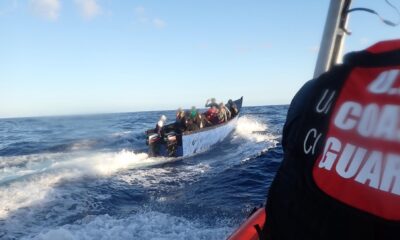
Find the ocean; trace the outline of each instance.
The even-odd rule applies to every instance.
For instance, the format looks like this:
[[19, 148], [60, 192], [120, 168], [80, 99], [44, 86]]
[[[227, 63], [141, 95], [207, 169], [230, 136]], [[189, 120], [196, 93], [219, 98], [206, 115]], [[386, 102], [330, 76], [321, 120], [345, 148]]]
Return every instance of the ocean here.
[[175, 111], [159, 111], [76, 116], [0, 119], [0, 239], [133, 239], [225, 239], [248, 215], [252, 209], [264, 203], [270, 185], [283, 157], [280, 141], [288, 105], [275, 106], [244, 107], [235, 131], [224, 141], [205, 153], [182, 159], [164, 158], [152, 158], [147, 155], [144, 131], [155, 126], [160, 115], [165, 114], [169, 120], [174, 119]]

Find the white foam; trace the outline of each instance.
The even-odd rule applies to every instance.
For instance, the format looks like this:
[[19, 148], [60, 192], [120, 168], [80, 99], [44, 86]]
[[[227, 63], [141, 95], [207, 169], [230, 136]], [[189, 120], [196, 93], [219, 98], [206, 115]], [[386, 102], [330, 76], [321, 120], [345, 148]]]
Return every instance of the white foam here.
[[[8, 157], [0, 157], [0, 162], [2, 162], [4, 166], [0, 166], [0, 183], [23, 177], [30, 174], [35, 174], [53, 170], [68, 169], [74, 169], [86, 174], [92, 174], [109, 175], [123, 169], [143, 167], [170, 161], [173, 160], [168, 158], [149, 158], [146, 153], [136, 153], [132, 151], [124, 150], [118, 152], [92, 153], [85, 152], [75, 153], [51, 153], [27, 155]], [[3, 163], [12, 163], [14, 166], [8, 166]]]
[[48, 240], [59, 239], [63, 240], [88, 239], [97, 239], [95, 240], [110, 239], [116, 240], [123, 239], [178, 239], [225, 239], [233, 229], [226, 226], [205, 226], [196, 221], [190, 221], [182, 217], [178, 217], [163, 213], [157, 212], [145, 212], [134, 214], [126, 218], [118, 218], [107, 215], [93, 216], [89, 216], [73, 224], [66, 225], [53, 229], [47, 229], [35, 236], [26, 237], [23, 239], [33, 239]]
[[132, 134], [134, 132], [132, 131], [124, 131], [120, 132], [112, 133], [111, 136], [116, 137], [124, 137]]
[[86, 150], [90, 150], [92, 146], [93, 146], [97, 143], [96, 142], [95, 140], [91, 140], [87, 139], [85, 140], [81, 140], [72, 144], [71, 149], [73, 151]]
[[[272, 141], [276, 139], [277, 137], [267, 132], [268, 128], [266, 124], [259, 121], [258, 119], [247, 116], [242, 116], [244, 117], [239, 118], [236, 128], [235, 132], [237, 135], [247, 139], [248, 140], [257, 142], [268, 141]], [[254, 133], [256, 132], [265, 132], [265, 134]]]
[[132, 151], [123, 150], [119, 152], [95, 153], [87, 153], [81, 156], [77, 156], [67, 161], [57, 161], [52, 164], [51, 168], [69, 168], [78, 169], [84, 173], [91, 174], [110, 175], [120, 170], [131, 168], [145, 167], [149, 166], [170, 160], [166, 158], [149, 158], [146, 153], [135, 153]]
[[51, 200], [55, 185], [61, 182], [86, 175], [95, 176], [109, 176], [121, 170], [150, 166], [156, 164], [171, 161], [171, 159], [165, 158], [149, 158], [147, 154], [143, 153], [135, 153], [131, 151], [123, 150], [119, 152], [97, 153], [68, 153], [46, 154], [40, 154], [28, 156], [4, 157], [0, 160], [6, 162], [18, 162], [20, 166], [7, 167], [3, 166], [0, 170], [0, 183], [4, 183], [0, 187], [0, 220], [6, 217], [11, 213], [19, 209]]
[[44, 200], [51, 201], [51, 193], [54, 186], [63, 179], [70, 179], [77, 176], [77, 172], [59, 172], [56, 174], [44, 174], [33, 176], [17, 182], [12, 183], [8, 185], [0, 187], [0, 220], [6, 218], [8, 214], [18, 209], [37, 204]]
[[139, 184], [145, 187], [158, 186], [160, 182], [167, 183], [176, 183], [180, 184], [197, 181], [196, 179], [206, 173], [211, 167], [207, 164], [200, 163], [192, 166], [185, 166], [179, 171], [173, 171], [176, 169], [172, 167], [153, 168], [149, 169], [138, 170], [134, 172], [127, 172], [126, 174], [118, 175], [117, 178], [121, 180], [130, 184]]
[[[276, 146], [278, 142], [278, 136], [276, 136], [270, 132], [267, 125], [260, 120], [254, 117], [248, 116], [242, 116], [239, 120], [236, 129], [233, 140], [231, 141], [240, 141], [240, 144], [237, 150], [241, 153], [244, 157], [241, 162], [244, 162], [253, 159], [263, 153]], [[247, 141], [243, 141], [244, 138]]]
[[[66, 181], [88, 175], [98, 177], [114, 175], [121, 180], [127, 182], [138, 183], [145, 187], [157, 186], [159, 182], [164, 182], [177, 184], [195, 181], [211, 168], [207, 163], [185, 166], [177, 173], [173, 167], [159, 167], [147, 169], [142, 169], [133, 172], [127, 171], [122, 174], [114, 174], [121, 170], [145, 167], [176, 160], [169, 158], [150, 158], [146, 153], [136, 153], [132, 151], [124, 150], [117, 152], [86, 152], [52, 153], [35, 154], [22, 156], [0, 157], [0, 221], [18, 210], [26, 209], [19, 213], [21, 217], [26, 212], [32, 211], [31, 219], [41, 207], [30, 210], [29, 206], [45, 204], [53, 200], [59, 202], [70, 201], [72, 206], [74, 200], [65, 195], [79, 192], [78, 189], [67, 189], [68, 193], [63, 192], [56, 186]], [[129, 221], [122, 219], [115, 219], [108, 216], [100, 216], [97, 221], [92, 221], [81, 227], [77, 225], [70, 225], [40, 233], [40, 238], [47, 239], [59, 239], [62, 235], [68, 239], [81, 239], [87, 229], [90, 233], [92, 225], [109, 226], [113, 232], [122, 225], [133, 230], [127, 233], [131, 237], [115, 234], [121, 238], [128, 239], [145, 236], [155, 239], [163, 239], [164, 234], [170, 238], [185, 239], [190, 238], [191, 235], [182, 229], [192, 229], [198, 232], [199, 238], [210, 239], [217, 233], [202, 235], [207, 230], [186, 220], [152, 213], [167, 221], [167, 223], [160, 222], [156, 219], [154, 223], [149, 225], [156, 229], [156, 224], [161, 224], [165, 229], [158, 229], [160, 235], [152, 235], [151, 231], [141, 233], [145, 235], [135, 235], [135, 231], [144, 231], [133, 217]], [[253, 131], [267, 131], [267, 125], [255, 119], [244, 116], [239, 119], [235, 136], [250, 140], [240, 144], [238, 151], [248, 157], [255, 152], [272, 146], [274, 136], [270, 135], [254, 134]], [[174, 221], [178, 225], [180, 221], [187, 225], [181, 228], [181, 233], [177, 230], [177, 235], [165, 231], [170, 228], [168, 221]], [[148, 218], [153, 215], [149, 213], [135, 216], [141, 219]], [[87, 234], [87, 239], [96, 238], [96, 235]], [[217, 239], [224, 238], [220, 234]], [[169, 200], [160, 198], [159, 201]], [[81, 147], [91, 143], [84, 143]], [[108, 236], [105, 232], [103, 236]]]
[[71, 159], [74, 155], [69, 154], [57, 153], [48, 153], [44, 154], [37, 154], [25, 155], [6, 157], [0, 157], [0, 183], [14, 179], [20, 178], [30, 174], [39, 173], [45, 171], [56, 161], [63, 161], [67, 159]]

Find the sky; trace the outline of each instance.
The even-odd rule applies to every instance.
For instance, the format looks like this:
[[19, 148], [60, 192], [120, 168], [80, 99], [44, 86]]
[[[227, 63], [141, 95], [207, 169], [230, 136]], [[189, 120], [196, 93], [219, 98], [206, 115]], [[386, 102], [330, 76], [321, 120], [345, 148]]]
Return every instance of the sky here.
[[[145, 0], [0, 0], [0, 118], [53, 115], [161, 110], [195, 106], [202, 107], [207, 98], [214, 97], [220, 102], [244, 96], [244, 106], [288, 104], [296, 92], [304, 83], [312, 78], [330, 0], [311, 0], [307, 1], [285, 0], [281, 1], [263, 0], [205, 0], [199, 1], [167, 0], [159, 1]], [[360, 50], [380, 40], [399, 38], [400, 28], [387, 27], [376, 16], [365, 13], [357, 12], [350, 16], [349, 29], [353, 34], [346, 39], [345, 52]], [[386, 18], [397, 21], [400, 17], [381, 0], [354, 0], [351, 7], [369, 7], [379, 12]], [[394, 4], [400, 7], [400, 0], [392, 0]]]

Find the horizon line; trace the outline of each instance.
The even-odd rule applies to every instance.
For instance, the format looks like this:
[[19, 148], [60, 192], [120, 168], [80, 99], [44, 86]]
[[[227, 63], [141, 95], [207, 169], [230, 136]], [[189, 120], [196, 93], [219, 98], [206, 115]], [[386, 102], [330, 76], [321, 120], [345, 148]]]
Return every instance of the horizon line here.
[[[102, 115], [115, 114], [136, 113], [154, 112], [165, 111], [176, 111], [176, 109], [162, 109], [158, 110], [149, 110], [133, 111], [113, 112], [108, 112], [88, 113], [78, 113], [66, 114], [46, 115], [25, 116], [11, 117], [1, 117], [0, 115], [0, 120], [7, 119], [14, 119], [35, 118], [41, 118], [62, 117], [66, 117], [87, 116]], [[254, 107], [275, 106], [281, 106], [288, 105], [291, 103], [286, 103], [288, 104], [281, 104], [261, 105], [243, 106], [244, 108], [249, 107]], [[197, 109], [201, 109], [203, 108], [199, 108]]]

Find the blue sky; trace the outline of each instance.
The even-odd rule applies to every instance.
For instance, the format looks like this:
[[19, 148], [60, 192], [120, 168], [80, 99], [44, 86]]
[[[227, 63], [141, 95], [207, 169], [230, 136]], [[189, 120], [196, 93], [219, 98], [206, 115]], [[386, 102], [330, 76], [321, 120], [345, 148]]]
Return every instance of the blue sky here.
[[[230, 98], [237, 98], [243, 95], [247, 106], [257, 105], [288, 104], [295, 93], [304, 82], [312, 78], [329, 2], [325, 0], [297, 1], [275, 1], [263, 0], [243, 1], [237, 0], [169, 1], [76, 0], [1, 0], [0, 8], [0, 117], [10, 117], [134, 111], [172, 109], [179, 107], [201, 106], [209, 96], [225, 101]], [[400, 29], [385, 26], [375, 16], [359, 12], [351, 14], [349, 29], [354, 33], [346, 40], [346, 51], [359, 50], [379, 40], [398, 38]], [[373, 8], [389, 19], [398, 20], [398, 15], [382, 1], [354, 0], [353, 5]]]

